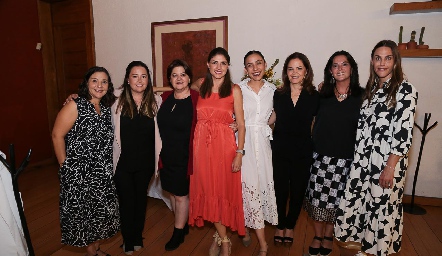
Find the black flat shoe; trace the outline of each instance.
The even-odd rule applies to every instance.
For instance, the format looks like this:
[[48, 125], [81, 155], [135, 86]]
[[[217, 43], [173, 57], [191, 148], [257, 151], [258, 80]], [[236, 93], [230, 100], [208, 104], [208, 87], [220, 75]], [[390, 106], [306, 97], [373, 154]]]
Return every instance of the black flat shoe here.
[[[320, 255], [322, 256], [326, 256], [330, 255], [331, 251], [332, 253], [332, 248], [326, 248], [321, 245], [320, 250]], [[333, 242], [333, 237], [330, 237], [324, 236], [324, 240], [327, 240]]]
[[[322, 246], [320, 248], [316, 248], [312, 247], [309, 246], [309, 256], [318, 256], [320, 253]], [[313, 239], [322, 242], [323, 238], [315, 236]]]

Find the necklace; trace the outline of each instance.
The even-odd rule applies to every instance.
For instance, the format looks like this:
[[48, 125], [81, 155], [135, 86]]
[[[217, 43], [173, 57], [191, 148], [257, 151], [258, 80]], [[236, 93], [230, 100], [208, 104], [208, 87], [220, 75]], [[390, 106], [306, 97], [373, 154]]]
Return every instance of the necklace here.
[[335, 90], [338, 95], [337, 96], [338, 100], [340, 101], [345, 100], [348, 96], [348, 91], [349, 87], [346, 88], [346, 92], [343, 94], [340, 93], [336, 86], [335, 85]]

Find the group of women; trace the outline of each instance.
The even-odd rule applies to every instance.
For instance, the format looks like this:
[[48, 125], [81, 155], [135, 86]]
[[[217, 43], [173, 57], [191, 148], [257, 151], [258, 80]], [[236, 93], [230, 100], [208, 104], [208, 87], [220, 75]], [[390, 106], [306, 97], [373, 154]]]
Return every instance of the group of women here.
[[99, 240], [111, 237], [121, 228], [124, 241], [123, 250], [128, 256], [141, 248], [146, 205], [146, 192], [149, 181], [157, 168], [163, 189], [169, 192], [175, 218], [173, 235], [165, 246], [165, 250], [174, 250], [180, 246], [191, 226], [203, 226], [205, 221], [213, 222], [216, 230], [208, 255], [231, 255], [231, 244], [226, 229], [238, 232], [245, 247], [251, 244], [250, 229], [254, 229], [259, 242], [259, 255], [267, 255], [268, 249], [264, 231], [265, 221], [276, 226], [274, 245], [292, 246], [295, 226], [302, 204], [314, 222], [315, 236], [308, 250], [310, 255], [330, 255], [333, 243], [333, 233], [342, 246], [357, 248], [362, 252], [379, 255], [391, 254], [400, 250], [402, 227], [402, 198], [417, 97], [416, 89], [404, 79], [399, 55], [395, 42], [385, 40], [378, 43], [372, 51], [370, 65], [371, 74], [365, 89], [360, 88], [357, 63], [348, 52], [338, 51], [330, 57], [324, 70], [324, 81], [317, 91], [313, 85], [313, 71], [307, 57], [297, 51], [285, 60], [282, 76], [283, 85], [279, 88], [263, 79], [267, 66], [263, 55], [258, 51], [249, 51], [244, 58], [244, 70], [248, 78], [237, 85], [232, 83], [229, 70], [230, 56], [224, 48], [213, 48], [207, 59], [207, 73], [204, 79], [190, 88], [192, 77], [191, 68], [183, 60], [174, 60], [167, 69], [167, 77], [172, 91], [163, 93], [162, 99], [154, 94], [148, 67], [140, 61], [130, 62], [123, 83], [115, 92], [108, 72], [102, 67], [91, 68], [80, 86], [79, 97], [65, 106], [58, 115], [53, 132], [54, 147], [60, 166], [60, 212], [63, 243], [78, 246], [87, 246], [87, 255], [107, 255], [99, 248]]

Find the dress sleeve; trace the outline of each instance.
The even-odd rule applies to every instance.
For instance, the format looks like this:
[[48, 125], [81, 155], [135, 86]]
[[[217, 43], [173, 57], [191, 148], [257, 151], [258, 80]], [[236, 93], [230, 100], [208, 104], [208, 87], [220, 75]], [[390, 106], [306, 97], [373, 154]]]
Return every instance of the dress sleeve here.
[[396, 97], [397, 102], [392, 122], [393, 128], [393, 135], [392, 140], [391, 153], [399, 156], [403, 156], [407, 154], [411, 145], [412, 139], [412, 131], [414, 124], [415, 113], [418, 96], [418, 93], [414, 86], [404, 81], [399, 88]]

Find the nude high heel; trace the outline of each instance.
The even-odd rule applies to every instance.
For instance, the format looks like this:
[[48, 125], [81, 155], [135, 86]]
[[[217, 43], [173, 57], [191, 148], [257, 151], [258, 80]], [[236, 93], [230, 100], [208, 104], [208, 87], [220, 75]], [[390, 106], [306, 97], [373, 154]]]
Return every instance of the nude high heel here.
[[228, 255], [232, 254], [231, 253], [231, 250], [232, 244], [230, 240], [226, 235], [223, 239], [218, 242], [220, 247], [221, 245], [221, 243], [228, 243]]

